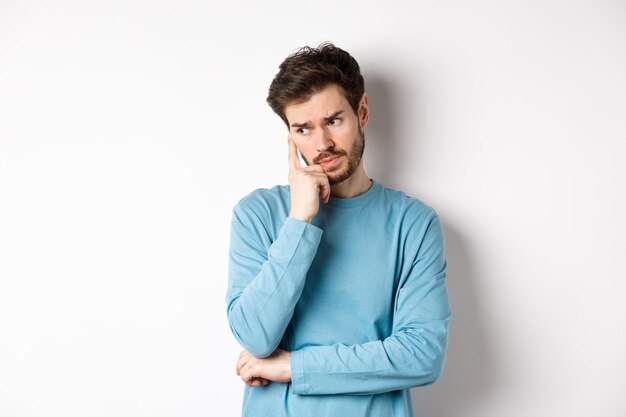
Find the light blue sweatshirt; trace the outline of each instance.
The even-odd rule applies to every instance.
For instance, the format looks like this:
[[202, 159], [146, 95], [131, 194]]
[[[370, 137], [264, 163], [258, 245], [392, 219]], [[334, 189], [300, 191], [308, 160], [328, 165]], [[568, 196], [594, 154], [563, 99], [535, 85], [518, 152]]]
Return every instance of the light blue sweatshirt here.
[[288, 217], [290, 206], [290, 187], [285, 185], [254, 191], [238, 202], [233, 211], [229, 260], [229, 277], [226, 299], [228, 320], [233, 334], [242, 347], [258, 358], [268, 356], [278, 347], [291, 352], [291, 383], [270, 382], [267, 386], [244, 387], [242, 417], [387, 417], [414, 416], [410, 388], [433, 383], [441, 374], [446, 356], [449, 322], [451, 315], [446, 286], [446, 264], [443, 232], [439, 218], [434, 210], [419, 200], [374, 181], [368, 192], [350, 199], [331, 197], [327, 204], [320, 202], [319, 212], [310, 224]]

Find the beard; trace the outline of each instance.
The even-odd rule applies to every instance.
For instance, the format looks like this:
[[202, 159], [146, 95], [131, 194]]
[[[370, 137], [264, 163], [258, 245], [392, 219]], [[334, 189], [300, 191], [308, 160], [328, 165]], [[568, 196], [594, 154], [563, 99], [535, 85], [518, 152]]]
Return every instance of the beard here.
[[[336, 185], [346, 180], [352, 176], [361, 162], [364, 151], [365, 143], [364, 133], [360, 126], [358, 128], [358, 135], [356, 138], [355, 143], [348, 156], [346, 150], [332, 148], [318, 155], [313, 161], [313, 163], [318, 163], [323, 160], [335, 156], [347, 156], [348, 160], [348, 165], [343, 171], [339, 171], [340, 168], [332, 169], [326, 173], [329, 181], [329, 185]], [[302, 154], [302, 157], [307, 166], [311, 165], [309, 162]]]

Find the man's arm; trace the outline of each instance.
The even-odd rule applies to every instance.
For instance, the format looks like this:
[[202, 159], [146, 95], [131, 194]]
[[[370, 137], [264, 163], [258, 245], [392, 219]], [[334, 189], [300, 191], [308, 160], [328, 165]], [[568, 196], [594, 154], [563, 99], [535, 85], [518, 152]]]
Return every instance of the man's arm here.
[[445, 281], [446, 275], [446, 266], [443, 231], [438, 216], [434, 215], [429, 223], [415, 259], [408, 262], [410, 270], [406, 279], [401, 282], [395, 308], [392, 335], [384, 339], [350, 346], [338, 343], [331, 346], [312, 346], [291, 352], [291, 378], [294, 393], [302, 395], [343, 394], [359, 394], [368, 395], [433, 383], [442, 373], [447, 347], [448, 327], [451, 314]]
[[280, 343], [304, 287], [307, 272], [314, 258], [321, 239], [322, 230], [309, 223], [319, 210], [319, 197], [327, 203], [331, 192], [328, 180], [320, 165], [300, 166], [295, 143], [289, 136], [288, 143], [289, 177], [291, 206], [289, 216], [285, 220], [275, 241], [271, 243], [266, 231], [267, 226], [257, 215], [254, 208], [240, 202], [233, 211], [229, 260], [229, 281], [226, 300], [228, 320], [234, 336], [242, 346], [258, 359], [269, 356]]
[[394, 318], [394, 333], [386, 339], [348, 346], [343, 344], [308, 347], [291, 353], [277, 349], [274, 360], [253, 358], [245, 350], [240, 356], [237, 366], [237, 373], [249, 386], [259, 386], [254, 381], [260, 378], [265, 386], [269, 381], [292, 382], [294, 393], [302, 395], [337, 394], [368, 395], [433, 383], [441, 373], [447, 348], [447, 331], [451, 314], [445, 285], [446, 265], [444, 250], [444, 238], [439, 220], [436, 215], [430, 222], [415, 260], [409, 263], [410, 269], [399, 290]]
[[286, 218], [275, 241], [271, 244], [265, 232], [265, 227], [249, 206], [245, 208], [240, 204], [233, 210], [229, 259], [229, 279], [226, 299], [229, 324], [234, 336], [243, 347], [256, 357], [268, 357], [278, 346], [291, 319], [296, 305], [303, 290], [307, 272], [315, 256], [322, 234], [322, 230], [311, 224], [291, 218]]

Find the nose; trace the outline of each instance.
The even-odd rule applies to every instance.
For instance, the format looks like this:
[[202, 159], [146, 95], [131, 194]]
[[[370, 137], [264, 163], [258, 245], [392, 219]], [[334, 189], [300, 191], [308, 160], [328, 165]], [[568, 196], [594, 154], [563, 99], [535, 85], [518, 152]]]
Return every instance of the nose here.
[[318, 134], [316, 140], [316, 150], [321, 153], [328, 150], [334, 148], [334, 143], [332, 139], [331, 133], [329, 132], [327, 128], [323, 127], [324, 128], [318, 129]]

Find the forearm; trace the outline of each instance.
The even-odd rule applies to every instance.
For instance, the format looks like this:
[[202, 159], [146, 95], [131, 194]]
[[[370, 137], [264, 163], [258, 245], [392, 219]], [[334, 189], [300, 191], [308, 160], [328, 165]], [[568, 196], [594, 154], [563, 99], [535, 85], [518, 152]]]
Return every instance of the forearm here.
[[343, 344], [335, 344], [331, 346], [313, 346], [291, 352], [291, 375], [294, 393], [302, 395], [343, 394], [369, 395], [433, 383], [442, 373], [447, 345], [448, 317], [439, 321], [429, 323], [427, 327], [406, 330], [395, 334], [383, 340], [348, 346]]
[[446, 267], [443, 234], [438, 218], [434, 217], [430, 222], [423, 239], [419, 239], [420, 247], [414, 259], [407, 259], [406, 273], [401, 277], [396, 304], [393, 313], [393, 333], [384, 339], [350, 346], [338, 343], [331, 346], [311, 346], [292, 352], [291, 361], [292, 383], [296, 394], [312, 395], [319, 394], [374, 394], [433, 383], [442, 372], [448, 341], [448, 330], [451, 313], [446, 285]]
[[256, 357], [266, 357], [276, 349], [282, 338], [304, 287], [307, 272], [315, 256], [322, 232], [319, 228], [298, 220], [287, 218], [284, 223], [275, 242], [268, 249], [265, 261], [259, 266], [248, 259], [254, 255], [241, 250], [236, 240], [231, 247], [227, 311], [229, 323], [234, 336], [242, 346]]

